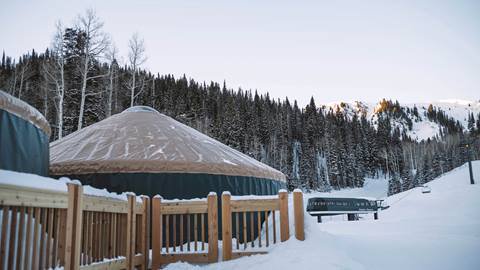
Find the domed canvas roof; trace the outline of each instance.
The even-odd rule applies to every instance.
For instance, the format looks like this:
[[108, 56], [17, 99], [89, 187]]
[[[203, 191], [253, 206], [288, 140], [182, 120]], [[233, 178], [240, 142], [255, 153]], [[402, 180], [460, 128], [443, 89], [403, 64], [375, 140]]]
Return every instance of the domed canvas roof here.
[[21, 118], [31, 123], [41, 130], [49, 137], [51, 131], [49, 123], [41, 113], [33, 107], [27, 103], [5, 92], [0, 90], [0, 109], [4, 110]]
[[140, 106], [130, 108], [122, 112], [67, 136], [50, 144], [50, 172], [54, 175], [71, 175], [101, 173], [133, 173], [137, 172], [158, 173], [200, 173], [239, 176], [247, 176], [285, 181], [284, 174], [183, 124], [148, 107]]

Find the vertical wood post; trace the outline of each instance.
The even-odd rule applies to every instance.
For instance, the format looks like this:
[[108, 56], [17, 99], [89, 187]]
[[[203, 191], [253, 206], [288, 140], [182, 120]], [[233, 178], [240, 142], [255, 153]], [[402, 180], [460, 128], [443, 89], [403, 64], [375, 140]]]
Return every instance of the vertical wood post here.
[[222, 197], [222, 250], [223, 260], [226, 261], [232, 259], [232, 233], [231, 214], [231, 210], [230, 205], [231, 195], [227, 192], [223, 192]]
[[136, 195], [129, 194], [128, 196], [127, 194], [128, 200], [127, 225], [127, 230], [126, 241], [127, 239], [126, 248], [126, 266], [127, 270], [134, 270], [135, 246], [135, 241], [136, 237], [135, 233], [136, 217], [135, 211], [136, 199]]
[[[40, 221], [41, 212], [41, 208], [36, 207], [38, 208], [35, 208], [34, 216], [35, 222], [34, 222], [33, 243], [37, 243], [38, 243], [39, 239]], [[39, 245], [35, 244], [33, 245], [32, 258], [32, 269], [39, 269], [39, 255], [38, 246]], [[65, 238], [65, 245], [67, 244], [66, 237], [66, 224], [65, 226], [65, 232], [64, 230]], [[64, 245], [64, 257], [68, 254]], [[65, 219], [65, 224], [67, 223], [67, 219], [66, 217]], [[64, 265], [66, 265], [65, 262], [65, 257], [64, 260]], [[69, 210], [67, 209], [65, 212], [67, 212]], [[65, 213], [65, 218], [66, 214], [67, 213]]]
[[[82, 224], [82, 220], [83, 208], [82, 204], [83, 200], [83, 187], [80, 185], [72, 183], [67, 183], [69, 196], [68, 201], [66, 232], [65, 259], [65, 269], [78, 270], [80, 265], [80, 255]], [[37, 220], [40, 217], [36, 217]]]
[[288, 194], [286, 190], [280, 190], [278, 196], [279, 196], [280, 208], [280, 234], [281, 242], [287, 241], [289, 238], [289, 227], [288, 206]]
[[3, 204], [2, 213], [2, 221], [1, 234], [2, 232], [1, 238], [2, 240], [0, 244], [0, 269], [3, 269], [5, 264], [4, 262], [8, 259], [6, 258], [7, 252], [7, 241], [5, 240], [7, 236], [7, 229], [9, 217], [9, 207], [4, 205]]
[[[22, 256], [22, 249], [24, 245], [23, 240], [25, 236], [24, 232], [25, 216], [25, 207], [21, 207], [20, 210], [20, 218], [17, 243], [16, 264], [16, 269], [20, 269], [22, 261], [21, 262]], [[50, 241], [49, 239], [47, 246], [47, 250], [49, 251], [49, 247]], [[49, 252], [47, 252], [47, 256], [49, 256]], [[51, 223], [49, 225], [51, 228]], [[12, 255], [12, 259], [13, 261], [13, 257]], [[28, 226], [27, 229], [28, 231]]]
[[304, 227], [304, 218], [303, 199], [303, 195], [302, 191], [296, 189], [293, 193], [294, 212], [295, 230], [295, 236], [297, 239], [302, 241], [305, 240]]
[[217, 193], [210, 193], [207, 198], [208, 210], [208, 244], [209, 242], [208, 249], [208, 261], [212, 263], [213, 262], [217, 262], [218, 258], [218, 208]]
[[161, 265], [161, 255], [162, 237], [162, 233], [163, 227], [162, 229], [161, 210], [161, 197], [157, 195], [152, 200], [152, 264], [151, 269], [159, 269]]
[[66, 251], [65, 253], [66, 235], [66, 225], [67, 215], [68, 209], [61, 209], [60, 212], [59, 232], [58, 247], [58, 259], [59, 265], [65, 265], [65, 257]]
[[142, 227], [141, 229], [142, 235], [138, 237], [141, 237], [141, 252], [144, 256], [144, 260], [142, 265], [141, 270], [147, 270], [149, 259], [149, 254], [150, 226], [149, 228], [150, 222], [150, 198], [147, 196], [142, 196], [143, 209], [142, 212]]

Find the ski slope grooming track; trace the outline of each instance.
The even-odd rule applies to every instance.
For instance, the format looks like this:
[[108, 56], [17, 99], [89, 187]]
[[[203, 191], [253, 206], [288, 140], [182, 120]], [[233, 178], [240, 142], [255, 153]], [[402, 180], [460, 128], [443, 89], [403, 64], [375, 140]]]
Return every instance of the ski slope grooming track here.
[[[470, 185], [467, 164], [443, 175], [428, 183], [432, 191], [427, 194], [421, 193], [421, 188], [412, 189], [386, 198], [385, 203], [392, 207], [379, 213], [379, 221], [369, 217], [365, 217], [359, 221], [351, 222], [339, 218], [323, 223], [316, 223], [316, 218], [305, 214], [305, 230], [306, 240], [302, 242], [295, 240], [292, 230], [290, 240], [273, 246], [267, 255], [259, 255], [203, 266], [198, 266], [182, 263], [169, 264], [166, 269], [194, 269], [198, 268], [217, 269], [354, 269], [480, 269], [480, 161], [474, 161], [473, 172], [477, 184]], [[357, 189], [342, 190], [330, 193], [331, 196], [356, 196], [380, 198], [384, 193], [380, 189], [384, 180], [371, 179], [364, 191]], [[316, 194], [309, 194], [306, 198]]]

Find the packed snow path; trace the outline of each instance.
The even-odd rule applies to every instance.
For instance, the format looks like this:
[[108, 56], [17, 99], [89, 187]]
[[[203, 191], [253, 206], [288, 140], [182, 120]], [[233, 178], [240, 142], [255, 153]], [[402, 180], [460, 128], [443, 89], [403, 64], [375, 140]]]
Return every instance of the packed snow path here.
[[[475, 161], [473, 165], [476, 184], [470, 186], [468, 168], [466, 164], [428, 183], [433, 192], [424, 195], [419, 187], [387, 198], [386, 203], [392, 207], [380, 213], [380, 219], [376, 221], [369, 217], [357, 222], [350, 222], [337, 219], [320, 224], [316, 223], [316, 218], [306, 215], [306, 240], [302, 242], [295, 240], [293, 236], [288, 242], [275, 245], [268, 255], [259, 255], [203, 266], [208, 269], [336, 269], [480, 269], [480, 161]], [[346, 191], [340, 191], [342, 196], [376, 196], [373, 194], [359, 193], [359, 188]], [[192, 269], [200, 267], [183, 263], [170, 264], [167, 269]]]

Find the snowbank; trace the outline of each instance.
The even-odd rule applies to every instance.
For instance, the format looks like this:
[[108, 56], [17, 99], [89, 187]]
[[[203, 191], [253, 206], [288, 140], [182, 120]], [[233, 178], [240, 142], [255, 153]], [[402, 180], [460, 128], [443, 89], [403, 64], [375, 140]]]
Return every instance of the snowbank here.
[[[62, 177], [58, 180], [53, 178], [44, 177], [33, 174], [23, 173], [5, 170], [0, 170], [0, 184], [27, 187], [37, 189], [54, 191], [59, 192], [68, 192], [67, 183], [81, 184], [79, 180], [72, 180], [66, 177]], [[110, 192], [105, 189], [99, 189], [92, 187], [86, 184], [83, 188], [83, 193], [87, 195], [94, 196], [105, 197], [113, 199], [122, 200], [127, 200], [128, 193], [123, 193], [121, 194]], [[137, 196], [137, 201], [141, 202], [141, 197]]]
[[168, 199], [162, 199], [161, 203], [172, 203], [189, 202], [207, 202], [207, 198], [194, 198], [190, 199], [172, 199], [166, 200]]
[[0, 184], [12, 185], [32, 188], [39, 189], [57, 191], [63, 192], [67, 192], [67, 188], [66, 181], [69, 178], [61, 178], [61, 181], [46, 177], [39, 176], [34, 174], [22, 173], [12, 171], [4, 170], [0, 170]]
[[242, 196], [232, 196], [231, 199], [234, 200], [257, 200], [274, 199], [278, 199], [278, 195], [246, 195]]

